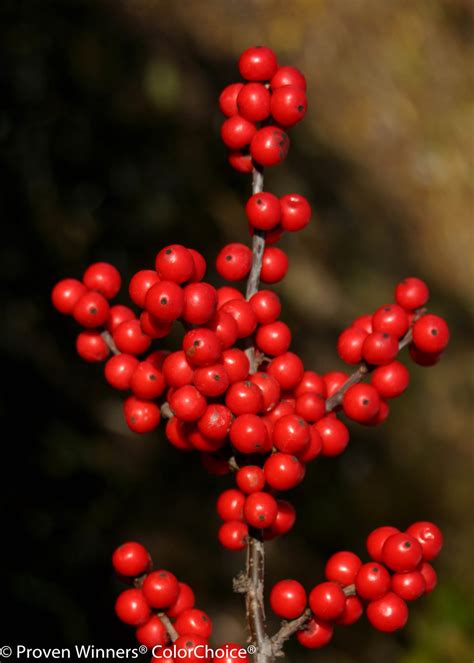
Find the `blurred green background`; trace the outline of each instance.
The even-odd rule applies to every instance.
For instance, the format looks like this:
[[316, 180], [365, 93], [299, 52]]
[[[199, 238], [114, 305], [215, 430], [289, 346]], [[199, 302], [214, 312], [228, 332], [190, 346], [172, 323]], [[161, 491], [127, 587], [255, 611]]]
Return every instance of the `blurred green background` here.
[[292, 148], [285, 164], [267, 174], [267, 187], [280, 194], [295, 191], [308, 195], [317, 213], [309, 229], [282, 241], [290, 256], [290, 274], [278, 289], [284, 301], [283, 319], [294, 329], [294, 348], [303, 355], [306, 365], [321, 371], [342, 367], [334, 351], [337, 334], [354, 316], [390, 301], [394, 284], [406, 275], [419, 275], [431, 284], [431, 309], [449, 318], [453, 342], [439, 367], [413, 370], [410, 392], [393, 405], [390, 419], [377, 430], [353, 427], [351, 444], [342, 458], [317, 460], [292, 498], [300, 514], [294, 533], [268, 547], [268, 580], [294, 576], [311, 586], [321, 579], [324, 559], [344, 547], [362, 554], [365, 535], [381, 523], [405, 526], [418, 519], [434, 519], [445, 530], [446, 546], [438, 563], [439, 589], [412, 605], [408, 627], [396, 637], [375, 632], [364, 620], [353, 628], [338, 628], [331, 646], [315, 654], [291, 646], [292, 662], [455, 663], [472, 659], [474, 566], [472, 562], [472, 373], [473, 123], [473, 11], [469, 0], [337, 0], [75, 1], [3, 1], [1, 11], [1, 63], [0, 142], [2, 157], [2, 235], [0, 261], [3, 314], [0, 330], [3, 376], [2, 551], [3, 641], [52, 646], [89, 643], [119, 647], [133, 644], [133, 633], [115, 619], [112, 606], [119, 588], [111, 574], [109, 557], [116, 544], [136, 537], [151, 547], [156, 562], [195, 586], [199, 604], [215, 618], [215, 643], [244, 639], [242, 600], [231, 592], [231, 577], [242, 565], [243, 557], [220, 550], [216, 541], [215, 497], [228, 481], [204, 476], [197, 458], [183, 457], [167, 444], [162, 432], [143, 438], [130, 434], [122, 422], [121, 397], [105, 387], [100, 368], [84, 365], [74, 354], [75, 325], [52, 311], [48, 294], [57, 278], [80, 275], [88, 262], [110, 259], [129, 278], [135, 270], [152, 265], [157, 249], [174, 240], [204, 251], [210, 262], [223, 242], [247, 239], [243, 207], [250, 181], [227, 167], [216, 100], [223, 85], [238, 79], [235, 62], [241, 50], [257, 42], [274, 47], [281, 61], [301, 68], [308, 78], [310, 109], [305, 121], [291, 132]]

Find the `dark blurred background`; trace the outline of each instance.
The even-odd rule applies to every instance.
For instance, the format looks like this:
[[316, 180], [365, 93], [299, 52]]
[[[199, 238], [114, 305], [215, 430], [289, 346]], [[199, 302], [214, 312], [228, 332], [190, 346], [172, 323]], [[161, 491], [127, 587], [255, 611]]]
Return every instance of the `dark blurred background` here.
[[137, 538], [150, 546], [158, 566], [169, 568], [195, 587], [199, 605], [215, 617], [215, 643], [244, 638], [242, 600], [231, 592], [231, 577], [242, 566], [243, 557], [220, 550], [216, 541], [215, 497], [228, 481], [204, 476], [197, 458], [183, 457], [167, 444], [162, 432], [143, 438], [129, 433], [122, 420], [120, 396], [105, 387], [100, 367], [83, 364], [74, 353], [75, 325], [50, 308], [49, 291], [59, 277], [80, 275], [90, 261], [111, 260], [127, 276], [153, 263], [156, 250], [174, 240], [204, 251], [210, 262], [223, 242], [247, 239], [243, 208], [250, 181], [228, 168], [219, 135], [218, 93], [224, 85], [238, 79], [235, 62], [241, 50], [257, 42], [275, 48], [281, 61], [301, 68], [308, 77], [310, 108], [306, 121], [292, 131], [292, 147], [285, 165], [266, 174], [269, 188], [280, 194], [295, 191], [308, 195], [317, 213], [309, 229], [282, 242], [290, 255], [290, 274], [278, 289], [284, 301], [284, 319], [294, 328], [294, 347], [315, 370], [342, 368], [335, 351], [336, 336], [353, 317], [391, 300], [393, 285], [406, 275], [418, 275], [430, 282], [432, 310], [449, 318], [453, 341], [439, 367], [413, 370], [409, 393], [393, 404], [391, 418], [377, 430], [353, 427], [351, 444], [342, 458], [317, 460], [292, 498], [300, 516], [294, 533], [268, 547], [268, 581], [294, 576], [311, 586], [321, 579], [324, 559], [344, 547], [362, 554], [365, 535], [381, 523], [405, 526], [417, 519], [433, 519], [444, 528], [447, 543], [438, 563], [439, 589], [412, 605], [408, 627], [396, 637], [377, 633], [364, 621], [351, 628], [338, 627], [332, 645], [316, 654], [290, 647], [292, 662], [447, 663], [473, 658], [472, 474], [471, 361], [473, 198], [469, 169], [473, 154], [473, 12], [469, 0], [418, 0], [396, 3], [377, 0], [207, 1], [180, 2], [141, 0], [36, 2], [5, 0], [1, 9], [1, 69], [0, 142], [2, 157], [1, 289], [4, 309], [0, 331], [3, 370], [2, 547], [3, 643], [56, 646], [86, 643], [119, 647], [133, 644], [133, 633], [115, 619], [112, 606], [119, 587], [111, 575], [110, 553], [120, 541]]

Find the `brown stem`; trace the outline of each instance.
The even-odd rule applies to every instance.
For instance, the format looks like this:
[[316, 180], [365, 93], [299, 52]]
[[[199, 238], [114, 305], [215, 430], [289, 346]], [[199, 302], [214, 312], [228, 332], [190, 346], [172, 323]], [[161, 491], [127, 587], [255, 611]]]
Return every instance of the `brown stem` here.
[[312, 616], [311, 610], [307, 609], [299, 618], [289, 621], [283, 621], [280, 629], [273, 637], [271, 641], [274, 656], [280, 656], [284, 645], [287, 640], [298, 631], [302, 629]]

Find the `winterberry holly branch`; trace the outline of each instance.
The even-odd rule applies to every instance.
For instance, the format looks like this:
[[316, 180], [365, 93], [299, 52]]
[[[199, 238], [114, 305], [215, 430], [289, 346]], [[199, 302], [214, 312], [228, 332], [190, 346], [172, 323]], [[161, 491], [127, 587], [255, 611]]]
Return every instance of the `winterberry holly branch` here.
[[[341, 455], [349, 441], [349, 429], [339, 416], [366, 425], [379, 425], [389, 416], [388, 400], [400, 396], [409, 386], [409, 371], [397, 356], [406, 345], [415, 364], [434, 366], [449, 342], [449, 331], [444, 319], [425, 311], [430, 292], [419, 278], [409, 277], [396, 285], [394, 301], [356, 319], [339, 336], [336, 349], [343, 362], [358, 367], [352, 375], [337, 370], [321, 375], [305, 368], [300, 357], [289, 350], [293, 335], [281, 318], [281, 302], [275, 291], [259, 288], [279, 282], [288, 270], [288, 257], [276, 244], [286, 232], [302, 231], [311, 220], [311, 207], [304, 196], [293, 193], [278, 197], [264, 189], [263, 169], [284, 161], [289, 149], [288, 129], [303, 118], [307, 109], [305, 77], [294, 67], [279, 67], [274, 53], [264, 46], [245, 50], [238, 63], [243, 81], [226, 86], [218, 101], [225, 118], [221, 132], [232, 168], [252, 175], [252, 194], [244, 207], [253, 238], [251, 248], [239, 242], [226, 245], [218, 254], [215, 267], [222, 278], [233, 284], [247, 280], [245, 294], [231, 284], [216, 288], [205, 280], [206, 261], [198, 251], [175, 243], [158, 251], [153, 269], [142, 269], [131, 278], [127, 292], [140, 315], [127, 305], [108, 303], [120, 292], [121, 276], [109, 263], [93, 263], [79, 280], [66, 278], [54, 287], [51, 300], [61, 313], [70, 315], [86, 329], [77, 336], [77, 353], [88, 362], [105, 362], [104, 378], [116, 390], [132, 393], [124, 401], [125, 422], [136, 433], [150, 433], [166, 418], [165, 435], [171, 444], [184, 453], [199, 451], [205, 471], [216, 476], [232, 475], [235, 486], [220, 493], [216, 510], [223, 522], [217, 536], [224, 549], [239, 551], [247, 549], [246, 570], [233, 581], [235, 590], [245, 594], [249, 636], [256, 648], [255, 663], [269, 663], [282, 653], [283, 644], [293, 635], [307, 648], [321, 647], [331, 639], [334, 624], [351, 624], [365, 611], [370, 622], [381, 631], [401, 629], [408, 615], [406, 602], [432, 590], [437, 579], [429, 562], [440, 551], [442, 536], [435, 524], [417, 522], [404, 533], [384, 526], [370, 535], [366, 546], [372, 561], [366, 564], [346, 550], [331, 557], [326, 568], [326, 580], [309, 593], [295, 580], [280, 580], [270, 594], [271, 611], [286, 621], [272, 638], [266, 631], [264, 586], [265, 543], [287, 533], [295, 525], [296, 509], [280, 495], [303, 482], [307, 465], [319, 456]], [[138, 543], [127, 542], [114, 553], [113, 564], [118, 574], [133, 584], [118, 597], [115, 610], [121, 620], [135, 627], [138, 641], [150, 648], [174, 642], [186, 653], [179, 660], [209, 660], [194, 650], [208, 642], [213, 627], [209, 615], [195, 608], [193, 591], [167, 570], [151, 571], [149, 553]], [[167, 337], [176, 321], [185, 329], [180, 349], [172, 351], [151, 344]], [[224, 663], [247, 660], [229, 651], [236, 646], [229, 642], [215, 660]], [[173, 655], [152, 660], [173, 663]]]

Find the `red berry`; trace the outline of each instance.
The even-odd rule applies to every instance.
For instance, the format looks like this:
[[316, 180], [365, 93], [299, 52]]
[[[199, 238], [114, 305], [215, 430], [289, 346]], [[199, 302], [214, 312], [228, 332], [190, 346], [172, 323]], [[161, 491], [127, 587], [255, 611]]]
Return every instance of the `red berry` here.
[[250, 304], [257, 318], [258, 324], [267, 324], [275, 322], [279, 317], [281, 310], [281, 305], [280, 300], [277, 294], [269, 290], [260, 290], [251, 297]]
[[207, 328], [197, 328], [190, 331], [183, 337], [182, 348], [189, 362], [194, 366], [206, 366], [217, 362], [221, 355], [221, 344], [216, 334]]
[[267, 429], [262, 419], [254, 414], [243, 414], [236, 417], [231, 426], [230, 431], [230, 440], [235, 449], [244, 454], [261, 453], [269, 451], [269, 439]]
[[132, 376], [130, 383], [130, 388], [136, 397], [146, 399], [155, 399], [163, 393], [166, 387], [166, 383], [164, 378], [162, 372], [151, 363], [147, 361], [143, 361], [138, 364]]
[[239, 521], [230, 521], [224, 523], [220, 528], [218, 534], [218, 539], [222, 546], [230, 550], [237, 551], [243, 550], [246, 546], [248, 534], [248, 525]]
[[73, 316], [80, 325], [87, 328], [95, 328], [104, 325], [107, 320], [109, 312], [109, 304], [104, 296], [97, 292], [90, 291], [82, 295], [77, 301], [73, 309]]
[[143, 270], [136, 273], [132, 278], [129, 284], [129, 295], [133, 302], [139, 307], [144, 308], [146, 295], [148, 291], [159, 279], [158, 274], [153, 270]]
[[250, 414], [256, 414], [262, 409], [263, 401], [262, 395], [260, 390], [256, 385], [249, 381], [243, 381], [232, 384], [229, 388], [226, 395], [225, 400], [227, 406], [235, 415]]
[[223, 286], [217, 289], [217, 309], [219, 310], [225, 304], [230, 301], [235, 299], [239, 299], [244, 300], [244, 295], [237, 289], [233, 287], [229, 286]]
[[211, 397], [216, 397], [224, 393], [227, 389], [229, 385], [229, 380], [223, 364], [213, 364], [213, 365], [197, 369], [194, 374], [194, 385], [204, 396]]
[[234, 643], [227, 643], [220, 646], [215, 650], [214, 663], [249, 663], [249, 660], [246, 648]]
[[272, 496], [265, 492], [255, 492], [247, 496], [244, 507], [244, 517], [247, 523], [251, 526], [260, 529], [268, 528], [275, 522], [278, 511], [277, 501]]
[[418, 571], [411, 571], [413, 572], [397, 573], [393, 573], [391, 587], [393, 592], [401, 598], [407, 601], [415, 600], [424, 594], [426, 585], [423, 575]]
[[159, 407], [153, 402], [130, 396], [124, 403], [124, 412], [126, 423], [131, 430], [137, 433], [146, 433], [150, 432], [156, 428], [160, 422], [161, 416]]
[[405, 335], [409, 327], [409, 321], [407, 313], [402, 307], [395, 304], [389, 304], [381, 307], [374, 313], [372, 318], [373, 332], [386, 332], [398, 338], [400, 338]]
[[206, 262], [202, 254], [194, 249], [190, 248], [188, 250], [193, 260], [194, 265], [194, 269], [193, 274], [190, 280], [192, 282], [200, 282], [204, 278], [206, 271]]
[[249, 303], [243, 299], [234, 299], [225, 303], [220, 310], [228, 313], [233, 317], [237, 324], [238, 328], [238, 338], [245, 338], [249, 336], [254, 332], [257, 325], [257, 319], [255, 314]]
[[156, 283], [148, 290], [145, 300], [145, 305], [148, 312], [162, 322], [172, 322], [181, 316], [184, 308], [184, 296], [183, 289], [176, 283], [172, 281], [161, 281]]
[[164, 322], [157, 319], [147, 311], [143, 311], [140, 315], [140, 323], [143, 333], [153, 339], [164, 338], [170, 333], [173, 322]]
[[221, 127], [221, 139], [228, 148], [232, 150], [240, 150], [250, 144], [253, 137], [255, 134], [256, 136], [257, 128], [255, 124], [238, 115], [234, 115], [224, 121]]
[[172, 411], [179, 419], [188, 422], [196, 421], [202, 417], [206, 409], [207, 405], [206, 399], [202, 395], [193, 385], [186, 385], [177, 389], [169, 398], [169, 404]]
[[363, 330], [370, 334], [373, 332], [372, 321], [372, 314], [365, 314], [358, 317], [351, 323], [351, 327], [355, 327]]
[[[277, 225], [272, 229], [265, 232], [265, 241], [266, 247], [277, 243], [281, 238], [284, 232], [281, 225]], [[256, 231], [254, 227], [250, 223], [248, 226], [250, 234], [253, 237]]]
[[245, 173], [247, 174], [252, 173], [253, 167], [253, 163], [251, 157], [251, 155], [240, 150], [234, 150], [228, 152], [228, 161], [229, 165], [237, 171], [241, 173]]
[[207, 325], [208, 328], [215, 333], [219, 340], [223, 349], [227, 349], [233, 346], [238, 337], [239, 329], [236, 321], [230, 314], [220, 310], [214, 315]]
[[328, 399], [329, 398], [339, 391], [349, 378], [349, 376], [347, 373], [340, 371], [332, 371], [324, 374], [323, 379], [326, 386], [326, 391]]
[[301, 417], [291, 414], [283, 417], [276, 422], [273, 429], [273, 442], [277, 449], [283, 453], [294, 454], [302, 451], [308, 445], [310, 438], [310, 429], [307, 423]]
[[345, 596], [340, 586], [332, 582], [324, 582], [316, 585], [309, 595], [309, 605], [313, 613], [316, 617], [327, 621], [331, 621], [339, 617], [343, 612], [345, 605]]
[[169, 350], [160, 349], [162, 350], [156, 350], [152, 352], [146, 357], [146, 361], [152, 363], [157, 369], [162, 370], [165, 359], [171, 354]]
[[289, 85], [295, 86], [301, 88], [304, 92], [306, 89], [306, 80], [303, 74], [296, 68], [289, 66], [283, 66], [278, 68], [270, 82], [271, 89], [275, 90], [281, 87]]
[[348, 364], [355, 365], [361, 363], [362, 359], [362, 346], [365, 340], [368, 335], [366, 331], [356, 327], [349, 327], [340, 334], [337, 343], [337, 351], [340, 358]]
[[110, 354], [110, 349], [100, 333], [93, 331], [84, 331], [79, 334], [76, 339], [76, 349], [80, 357], [86, 361], [91, 362], [100, 362], [105, 360]]
[[411, 311], [419, 308], [425, 305], [429, 298], [429, 291], [427, 285], [421, 280], [415, 277], [408, 277], [397, 285], [395, 291], [395, 299], [397, 303], [404, 308]]
[[172, 416], [166, 423], [165, 433], [168, 440], [174, 447], [183, 452], [189, 452], [194, 450], [194, 448], [189, 441], [189, 429], [185, 422], [182, 421], [175, 416]]
[[183, 292], [184, 296], [184, 304], [182, 316], [187, 323], [195, 325], [201, 325], [207, 323], [213, 316], [216, 310], [217, 302], [217, 296], [215, 288], [209, 284], [200, 282], [202, 283], [191, 283], [185, 287]]
[[270, 411], [267, 413], [266, 418], [272, 425], [282, 417], [288, 414], [294, 414], [295, 410], [295, 399], [283, 399]]
[[246, 494], [262, 491], [265, 485], [265, 476], [264, 472], [259, 466], [252, 465], [241, 467], [236, 474], [236, 484], [241, 491]]
[[246, 379], [249, 373], [249, 361], [245, 353], [241, 350], [237, 348], [232, 348], [222, 352], [222, 359], [231, 384]]
[[417, 364], [424, 367], [430, 367], [436, 365], [440, 360], [442, 356], [442, 353], [429, 353], [421, 352], [414, 344], [410, 344], [409, 349], [409, 353], [412, 360]]
[[207, 640], [211, 636], [212, 630], [212, 622], [209, 616], [204, 612], [195, 608], [191, 608], [184, 611], [179, 615], [174, 624], [175, 629], [179, 635], [197, 635]]
[[142, 589], [146, 600], [151, 607], [157, 609], [162, 609], [169, 608], [178, 598], [180, 590], [178, 582], [175, 576], [167, 570], [158, 570], [150, 573], [145, 579]]
[[362, 354], [364, 359], [368, 364], [377, 365], [383, 365], [392, 362], [398, 354], [398, 341], [396, 337], [386, 332], [373, 332], [365, 338], [362, 348]]
[[437, 575], [434, 569], [430, 564], [426, 562], [422, 562], [418, 568], [418, 570], [424, 578], [425, 584], [425, 593], [430, 593], [436, 587], [437, 581]]
[[113, 567], [117, 574], [128, 577], [136, 577], [146, 573], [150, 566], [151, 562], [149, 553], [145, 547], [139, 543], [135, 542], [126, 542], [117, 548], [114, 552], [112, 558]]
[[130, 320], [122, 323], [116, 328], [113, 334], [113, 339], [117, 347], [121, 352], [133, 355], [138, 355], [147, 351], [151, 343], [151, 339], [148, 335], [144, 334], [139, 320]]
[[426, 314], [417, 320], [413, 327], [413, 342], [417, 349], [425, 353], [437, 354], [443, 351], [448, 344], [450, 335], [448, 326], [443, 318], [432, 314]]
[[277, 71], [278, 66], [275, 53], [269, 48], [264, 46], [257, 46], [246, 49], [241, 55], [238, 64], [239, 71], [241, 75], [245, 80], [256, 81], [267, 81], [271, 79]]
[[287, 351], [291, 342], [291, 332], [288, 325], [280, 321], [277, 321], [266, 325], [261, 325], [258, 329], [255, 338], [256, 346], [265, 354], [271, 356], [279, 356]]
[[246, 497], [241, 491], [234, 489], [229, 489], [220, 494], [217, 501], [217, 512], [220, 518], [224, 521], [243, 521], [243, 510]]
[[282, 250], [276, 247], [268, 247], [264, 249], [262, 261], [261, 280], [265, 283], [276, 283], [282, 280], [288, 271], [288, 257]]
[[310, 426], [310, 441], [308, 445], [300, 452], [296, 454], [297, 458], [303, 463], [309, 463], [321, 454], [322, 448], [322, 441], [321, 437], [319, 433], [314, 426]]
[[355, 579], [355, 585], [357, 594], [364, 599], [375, 600], [385, 595], [389, 589], [391, 581], [389, 573], [385, 567], [376, 562], [369, 562], [360, 566]]
[[282, 580], [274, 585], [270, 594], [270, 605], [273, 612], [278, 616], [284, 619], [294, 619], [300, 617], [306, 608], [307, 602], [307, 596], [304, 587], [298, 582], [294, 580]]
[[250, 224], [254, 228], [267, 231], [277, 226], [280, 221], [280, 202], [277, 196], [271, 193], [265, 192], [260, 192], [252, 195], [247, 202], [246, 207], [246, 214]]
[[394, 593], [388, 592], [386, 595], [379, 599], [370, 603], [367, 608], [367, 616], [371, 624], [377, 629], [384, 632], [392, 632], [402, 628], [406, 624], [408, 617], [408, 609], [405, 602]]
[[219, 100], [219, 106], [221, 111], [225, 116], [230, 117], [238, 113], [237, 100], [238, 95], [240, 91], [245, 85], [242, 83], [235, 83], [227, 86], [223, 89], [220, 95]]
[[388, 538], [394, 534], [398, 534], [400, 532], [397, 528], [390, 526], [382, 526], [372, 531], [367, 538], [366, 543], [366, 547], [370, 557], [375, 561], [382, 561], [382, 549], [385, 542]]
[[281, 390], [278, 381], [267, 373], [263, 372], [258, 372], [251, 375], [249, 380], [259, 388], [262, 396], [262, 411], [266, 412], [272, 409], [279, 402]]
[[222, 448], [224, 444], [224, 440], [214, 440], [207, 438], [200, 432], [198, 428], [194, 427], [189, 430], [187, 438], [188, 442], [191, 444], [193, 448], [201, 452], [210, 453], [217, 451]]
[[363, 383], [353, 384], [344, 394], [342, 403], [344, 412], [349, 418], [362, 423], [369, 421], [377, 414], [380, 406], [380, 398], [378, 392], [372, 385]]
[[349, 432], [346, 426], [334, 416], [326, 416], [320, 420], [314, 425], [321, 437], [322, 443], [322, 456], [336, 456], [341, 454], [345, 449], [349, 441]]
[[130, 387], [130, 383], [133, 373], [140, 362], [136, 357], [126, 354], [120, 354], [111, 357], [107, 362], [104, 369], [105, 378], [112, 387], [119, 390], [128, 390]]
[[225, 246], [219, 253], [216, 260], [216, 268], [219, 274], [228, 281], [238, 281], [244, 279], [248, 274], [250, 270], [252, 262], [252, 252], [250, 248], [243, 244], [239, 243], [232, 243]]
[[121, 305], [117, 305], [110, 307], [109, 312], [107, 323], [107, 330], [112, 334], [119, 325], [123, 322], [132, 320], [136, 318], [135, 313], [129, 307]]
[[342, 551], [336, 553], [330, 557], [326, 564], [325, 571], [326, 578], [330, 581], [338, 583], [344, 586], [353, 584], [356, 576], [362, 564], [362, 563], [359, 557], [353, 553], [348, 551]]
[[243, 86], [239, 92], [237, 99], [237, 105], [239, 114], [247, 120], [253, 122], [259, 122], [266, 119], [270, 114], [270, 93], [266, 87], [260, 83], [248, 83]]
[[186, 247], [178, 244], [173, 244], [164, 248], [157, 254], [155, 262], [155, 267], [159, 277], [164, 281], [170, 281], [179, 284], [186, 283], [194, 274], [194, 261], [192, 256]]
[[401, 572], [414, 571], [422, 560], [422, 550], [421, 546], [413, 536], [405, 533], [397, 533], [388, 537], [383, 546], [382, 551], [382, 559], [385, 565], [394, 571]]
[[288, 135], [278, 126], [272, 125], [260, 129], [251, 137], [250, 148], [251, 155], [254, 161], [260, 165], [265, 167], [269, 167], [277, 165], [285, 159], [289, 150], [290, 142]]
[[233, 417], [232, 413], [226, 406], [219, 404], [211, 404], [207, 406], [206, 410], [198, 422], [198, 427], [202, 434], [211, 439], [216, 440], [223, 440], [229, 432]]
[[136, 629], [135, 634], [138, 642], [149, 649], [153, 649], [155, 647], [165, 645], [168, 641], [168, 635], [165, 627], [160, 618], [156, 615], [152, 615], [150, 619], [144, 624]]
[[346, 598], [344, 610], [340, 616], [335, 622], [339, 625], [350, 625], [355, 623], [359, 620], [362, 615], [364, 611], [362, 603], [358, 597], [354, 596], [350, 596]]
[[162, 370], [167, 384], [175, 389], [192, 383], [194, 375], [194, 371], [186, 355], [183, 351], [178, 351], [172, 353], [164, 359]]
[[412, 524], [405, 532], [416, 539], [421, 546], [422, 550], [423, 560], [430, 561], [438, 556], [443, 544], [443, 536], [441, 531], [435, 524], [428, 521], [422, 521]]
[[296, 520], [296, 513], [294, 508], [287, 500], [277, 500], [278, 513], [275, 520], [271, 527], [266, 529], [264, 533], [265, 539], [271, 539], [285, 534], [291, 530]]
[[119, 619], [126, 624], [133, 626], [137, 626], [146, 623], [150, 616], [150, 608], [141, 589], [127, 589], [120, 594], [117, 599], [115, 605], [115, 611]]
[[111, 264], [104, 262], [99, 262], [91, 265], [87, 268], [83, 276], [83, 284], [90, 290], [96, 291], [103, 295], [106, 299], [110, 299], [116, 296], [120, 289], [121, 285], [121, 277], [119, 271]]
[[185, 663], [205, 663], [209, 661], [209, 656], [206, 650], [207, 640], [197, 635], [190, 634], [186, 634], [178, 637], [173, 643], [176, 652], [179, 652], [179, 661], [183, 661]]
[[309, 224], [311, 217], [311, 208], [307, 200], [304, 196], [297, 194], [288, 194], [280, 198], [281, 214], [281, 225], [284, 230], [291, 232], [296, 232], [301, 230]]
[[193, 608], [195, 604], [195, 596], [191, 587], [185, 583], [179, 582], [179, 593], [177, 598], [171, 606], [166, 610], [166, 614], [171, 618], [176, 618], [185, 610]]
[[394, 398], [400, 396], [408, 387], [410, 379], [410, 375], [408, 370], [403, 364], [398, 361], [378, 367], [373, 371], [371, 378], [371, 383], [382, 398]]
[[279, 383], [282, 389], [286, 391], [294, 388], [301, 380], [303, 376], [304, 370], [303, 364], [300, 358], [295, 353], [287, 352], [272, 360], [268, 366], [267, 372], [275, 378]]
[[271, 97], [271, 113], [274, 120], [280, 125], [285, 127], [289, 127], [294, 125], [303, 119], [307, 110], [307, 99], [305, 91], [299, 87], [291, 85], [286, 85], [273, 90]]
[[296, 635], [297, 641], [303, 646], [310, 649], [317, 649], [326, 645], [331, 641], [333, 633], [333, 625], [327, 622], [312, 617], [304, 626], [302, 630], [297, 631]]
[[296, 414], [306, 420], [308, 422], [315, 423], [325, 416], [326, 401], [320, 394], [307, 392], [303, 394], [296, 399], [296, 403], [295, 410]]
[[312, 393], [317, 394], [325, 398], [327, 394], [326, 384], [323, 377], [312, 371], [304, 371], [303, 377], [294, 390], [295, 397], [297, 398], [305, 393]]
[[293, 488], [299, 484], [303, 479], [305, 475], [305, 467], [295, 456], [283, 453], [273, 453], [266, 461], [264, 465], [264, 470], [266, 481], [271, 488], [280, 491], [285, 491]]
[[53, 288], [51, 296], [53, 306], [60, 312], [67, 315], [72, 314], [75, 306], [81, 297], [87, 293], [87, 290], [83, 283], [76, 279], [69, 278], [59, 281]]

